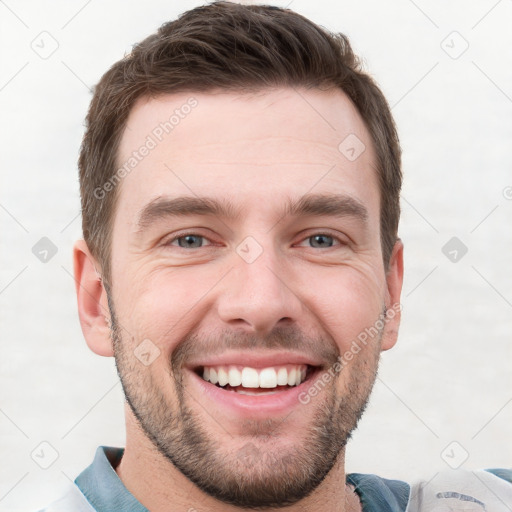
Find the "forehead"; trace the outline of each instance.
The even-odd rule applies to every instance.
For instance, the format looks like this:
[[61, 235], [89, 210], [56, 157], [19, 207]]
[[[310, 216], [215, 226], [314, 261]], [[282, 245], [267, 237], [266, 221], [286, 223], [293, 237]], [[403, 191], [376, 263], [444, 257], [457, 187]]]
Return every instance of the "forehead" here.
[[220, 92], [216, 93], [183, 93], [139, 99], [129, 116], [119, 149], [118, 168], [124, 168], [116, 217], [121, 211], [124, 219], [131, 218], [146, 204], [160, 196], [222, 196], [247, 207], [270, 208], [285, 196], [293, 199], [310, 192], [343, 192], [368, 205], [368, 212], [378, 214], [379, 198], [373, 144], [364, 122], [348, 97], [340, 90], [322, 91], [285, 88], [250, 94]]

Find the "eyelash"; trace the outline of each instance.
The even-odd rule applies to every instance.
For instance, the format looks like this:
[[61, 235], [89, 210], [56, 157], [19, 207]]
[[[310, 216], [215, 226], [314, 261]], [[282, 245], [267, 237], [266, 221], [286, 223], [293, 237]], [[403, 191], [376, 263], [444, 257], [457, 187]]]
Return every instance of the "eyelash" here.
[[[189, 236], [193, 236], [201, 238], [207, 240], [211, 242], [209, 238], [196, 232], [190, 232], [182, 233], [174, 237], [164, 244], [166, 246], [173, 246], [179, 249], [187, 250], [191, 250], [188, 248], [176, 246], [172, 244], [182, 238]], [[301, 242], [307, 240], [316, 236], [324, 236], [332, 238], [336, 242], [332, 246], [325, 248], [328, 249], [334, 247], [347, 245], [347, 243], [334, 235], [327, 232], [322, 232], [321, 231], [310, 234], [302, 239]], [[192, 249], [199, 249], [204, 247], [202, 245], [201, 247], [193, 248]], [[210, 247], [213, 245], [207, 245], [206, 247]], [[314, 247], [309, 247], [314, 249]]]

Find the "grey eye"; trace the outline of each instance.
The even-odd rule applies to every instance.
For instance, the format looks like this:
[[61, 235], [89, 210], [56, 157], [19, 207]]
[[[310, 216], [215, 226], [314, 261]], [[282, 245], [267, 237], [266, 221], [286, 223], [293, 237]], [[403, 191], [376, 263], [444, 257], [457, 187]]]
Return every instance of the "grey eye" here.
[[201, 247], [203, 244], [203, 239], [205, 238], [199, 235], [186, 235], [181, 237], [177, 238], [178, 242], [178, 245], [183, 248], [194, 248]]
[[332, 236], [322, 234], [319, 234], [308, 237], [312, 247], [324, 248], [333, 246], [334, 242]]

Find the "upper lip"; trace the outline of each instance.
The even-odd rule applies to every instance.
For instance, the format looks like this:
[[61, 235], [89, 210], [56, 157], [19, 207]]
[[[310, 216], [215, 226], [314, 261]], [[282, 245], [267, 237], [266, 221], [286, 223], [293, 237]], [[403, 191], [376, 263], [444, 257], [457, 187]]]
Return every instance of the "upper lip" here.
[[287, 364], [292, 365], [300, 365], [301, 364], [313, 366], [320, 366], [323, 362], [311, 356], [292, 351], [266, 352], [250, 350], [251, 351], [237, 351], [239, 352], [230, 351], [203, 359], [199, 359], [187, 365], [190, 369], [196, 369], [200, 367], [221, 366], [238, 366], [256, 368], [263, 368], [274, 367]]

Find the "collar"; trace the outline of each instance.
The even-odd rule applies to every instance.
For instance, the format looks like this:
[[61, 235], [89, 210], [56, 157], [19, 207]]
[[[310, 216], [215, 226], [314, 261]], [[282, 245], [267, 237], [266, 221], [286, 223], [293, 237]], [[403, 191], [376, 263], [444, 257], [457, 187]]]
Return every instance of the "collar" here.
[[101, 446], [97, 448], [93, 462], [76, 478], [75, 483], [95, 509], [99, 511], [114, 511], [114, 510], [126, 512], [149, 512], [128, 490], [121, 481], [114, 469], [119, 463], [124, 453], [124, 448], [117, 448]]

